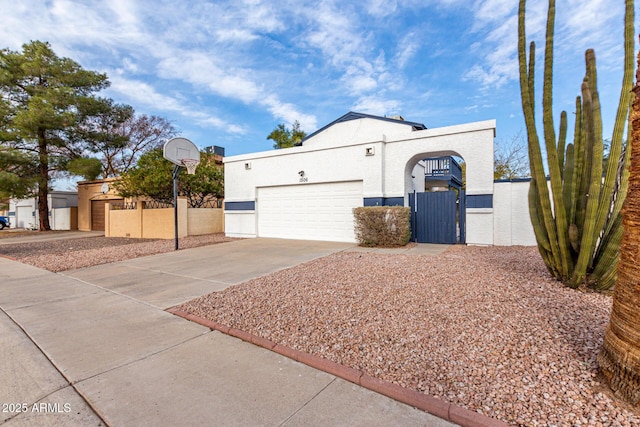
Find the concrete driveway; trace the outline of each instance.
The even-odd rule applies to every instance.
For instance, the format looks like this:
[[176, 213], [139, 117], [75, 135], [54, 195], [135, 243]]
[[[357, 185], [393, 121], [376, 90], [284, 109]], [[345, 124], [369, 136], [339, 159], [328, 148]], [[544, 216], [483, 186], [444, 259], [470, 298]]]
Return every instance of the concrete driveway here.
[[[0, 359], [11, 361], [0, 365], [0, 401], [24, 403], [28, 411], [0, 413], [0, 422], [9, 425], [227, 425], [238, 426], [259, 425], [450, 426], [446, 421], [280, 355], [169, 314], [162, 309], [212, 291], [353, 246], [348, 244], [267, 239], [251, 239], [186, 250], [56, 274], [0, 257]], [[45, 411], [34, 411], [35, 404], [44, 404]]]
[[345, 243], [258, 238], [241, 240], [152, 256], [133, 259], [113, 264], [106, 264], [67, 272], [63, 274], [99, 287], [143, 301], [156, 307], [164, 309], [203, 295], [288, 267], [292, 267], [304, 262], [340, 251], [353, 248], [355, 244]]

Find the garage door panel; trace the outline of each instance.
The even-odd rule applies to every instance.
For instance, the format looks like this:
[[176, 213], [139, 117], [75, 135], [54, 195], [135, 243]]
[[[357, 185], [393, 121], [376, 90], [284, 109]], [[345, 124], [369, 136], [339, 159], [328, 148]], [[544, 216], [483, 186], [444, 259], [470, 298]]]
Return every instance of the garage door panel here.
[[95, 231], [105, 231], [105, 210], [106, 200], [91, 200], [91, 229]]
[[257, 201], [258, 219], [258, 235], [264, 237], [355, 242], [352, 208], [362, 206], [362, 181], [349, 182], [314, 184], [306, 184], [291, 186], [269, 187], [259, 188]]

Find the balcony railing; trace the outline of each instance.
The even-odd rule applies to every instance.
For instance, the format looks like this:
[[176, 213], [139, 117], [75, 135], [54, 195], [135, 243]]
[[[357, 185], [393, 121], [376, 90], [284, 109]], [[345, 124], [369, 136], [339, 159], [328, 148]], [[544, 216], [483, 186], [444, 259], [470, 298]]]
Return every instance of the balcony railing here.
[[424, 159], [425, 163], [425, 177], [428, 179], [433, 179], [454, 181], [458, 184], [462, 184], [462, 171], [461, 167], [457, 161], [448, 155], [447, 157], [433, 158]]

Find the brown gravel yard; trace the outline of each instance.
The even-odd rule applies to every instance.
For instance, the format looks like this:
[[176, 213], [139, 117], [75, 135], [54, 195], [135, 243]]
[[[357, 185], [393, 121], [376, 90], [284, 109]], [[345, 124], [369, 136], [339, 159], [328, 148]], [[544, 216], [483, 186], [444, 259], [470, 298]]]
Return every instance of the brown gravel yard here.
[[610, 312], [611, 296], [568, 289], [549, 277], [536, 249], [529, 247], [474, 247], [454, 246], [437, 257], [347, 252], [339, 253], [284, 270], [191, 301], [178, 308], [188, 312], [363, 371], [368, 374], [516, 425], [599, 426], [640, 426], [640, 412], [612, 398], [599, 379], [596, 360]]
[[[54, 272], [64, 271], [161, 253], [174, 251], [174, 240], [144, 239], [107, 237], [88, 237], [74, 239], [24, 243], [5, 245], [0, 245], [0, 256], [6, 256], [31, 265]], [[223, 233], [198, 236], [190, 236], [179, 239], [179, 249], [185, 249], [230, 241], [235, 239], [225, 237]]]

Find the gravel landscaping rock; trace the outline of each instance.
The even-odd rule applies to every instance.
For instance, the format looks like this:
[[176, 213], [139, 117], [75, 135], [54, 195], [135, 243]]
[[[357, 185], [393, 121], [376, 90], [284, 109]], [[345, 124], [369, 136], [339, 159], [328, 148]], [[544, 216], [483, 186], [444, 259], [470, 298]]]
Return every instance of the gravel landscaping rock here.
[[362, 371], [372, 376], [431, 395], [511, 424], [533, 426], [640, 426], [640, 412], [612, 397], [600, 380], [596, 361], [610, 313], [611, 296], [568, 289], [550, 277], [535, 247], [473, 247], [455, 246], [437, 257], [343, 252], [271, 274], [191, 301], [180, 306], [181, 310]]
[[[25, 243], [6, 245], [0, 245], [0, 256], [6, 256], [34, 266], [54, 272], [58, 272], [156, 254], [174, 251], [174, 240], [144, 239], [108, 237], [89, 237], [83, 238]], [[236, 240], [225, 237], [223, 233], [198, 236], [190, 236], [179, 239], [179, 249], [185, 249]]]
[[[280, 271], [191, 301], [179, 307], [184, 311], [356, 369], [376, 377], [441, 399], [515, 425], [538, 426], [640, 426], [640, 411], [614, 398], [600, 379], [596, 361], [610, 313], [611, 296], [573, 290], [550, 278], [535, 247], [476, 247], [454, 246], [439, 256], [391, 255], [372, 253], [343, 252]], [[93, 237], [0, 246], [0, 254], [55, 272], [173, 251], [173, 241]], [[180, 238], [181, 250], [233, 240], [221, 234]]]

